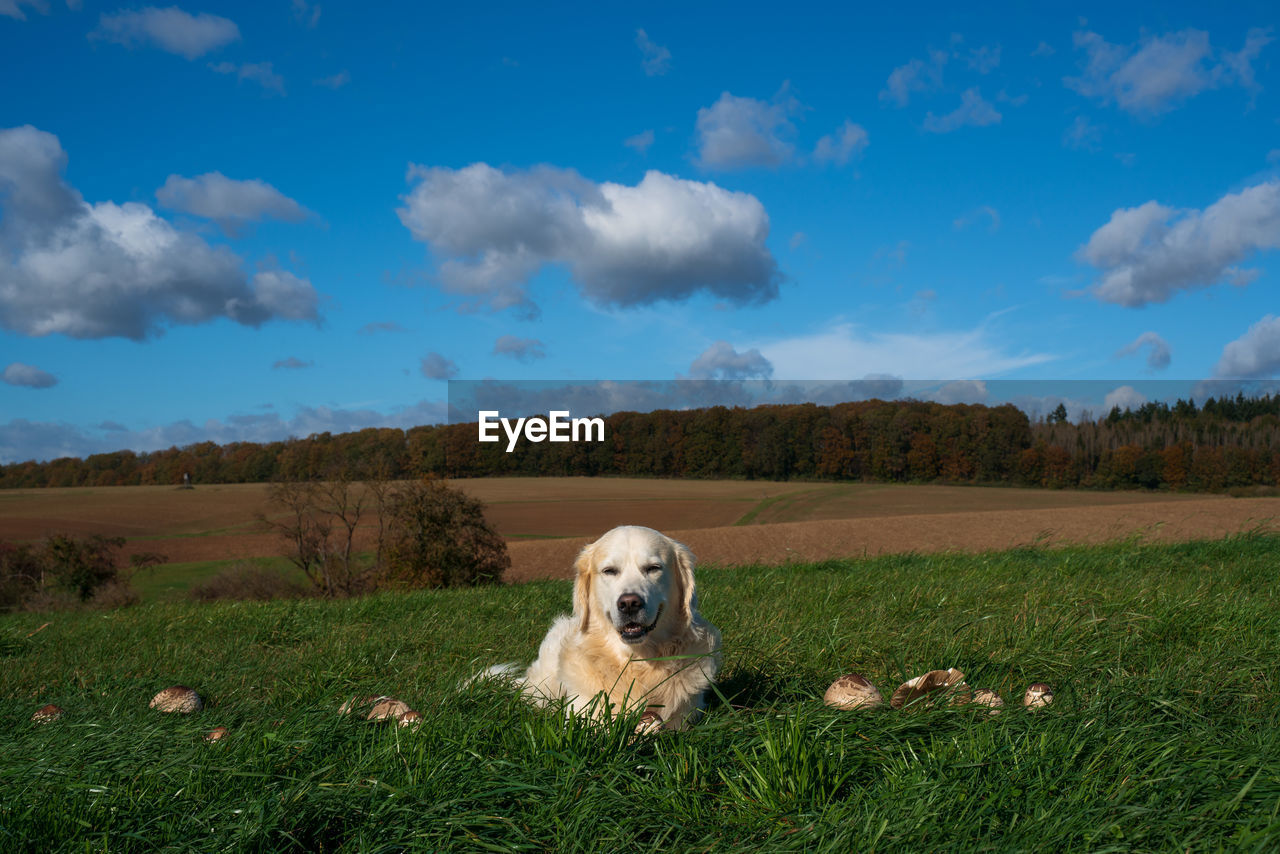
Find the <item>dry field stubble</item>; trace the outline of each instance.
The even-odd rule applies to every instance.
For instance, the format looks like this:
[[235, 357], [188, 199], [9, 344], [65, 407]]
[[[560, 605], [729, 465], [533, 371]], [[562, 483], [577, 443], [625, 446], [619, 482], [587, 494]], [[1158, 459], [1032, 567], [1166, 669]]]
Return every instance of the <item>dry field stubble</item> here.
[[[577, 549], [588, 539], [618, 524], [641, 524], [667, 531], [688, 543], [704, 564], [774, 563], [908, 551], [975, 551], [1038, 543], [1101, 542], [1137, 535], [1160, 541], [1218, 537], [1256, 528], [1272, 528], [1280, 514], [1280, 499], [1128, 492], [1105, 493], [982, 487], [589, 478], [504, 478], [453, 481], [488, 505], [487, 517], [509, 540], [513, 563], [510, 580], [566, 576]], [[280, 540], [253, 518], [265, 509], [266, 485], [202, 485], [190, 491], [164, 486], [0, 491], [0, 539], [31, 541], [52, 533], [120, 535], [128, 538], [125, 553], [161, 552], [173, 563], [265, 557], [280, 554]]]

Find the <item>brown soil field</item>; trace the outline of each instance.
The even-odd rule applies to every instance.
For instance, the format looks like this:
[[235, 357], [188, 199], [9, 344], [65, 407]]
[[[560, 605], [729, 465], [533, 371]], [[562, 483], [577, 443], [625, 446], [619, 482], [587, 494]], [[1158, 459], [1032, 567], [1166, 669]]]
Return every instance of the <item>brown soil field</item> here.
[[[1136, 536], [1162, 541], [1217, 537], [1257, 528], [1273, 529], [1280, 514], [1280, 499], [1129, 492], [1086, 492], [984, 487], [566, 478], [503, 478], [453, 481], [489, 506], [485, 515], [510, 542], [513, 581], [568, 576], [575, 552], [589, 539], [618, 524], [640, 524], [666, 531], [688, 543], [703, 564], [722, 566], [752, 562], [772, 563], [911, 551], [971, 551], [1028, 545], [1097, 542]], [[266, 485], [204, 485], [188, 491], [167, 487], [122, 487], [0, 491], [0, 540], [33, 541], [52, 533], [121, 535], [127, 538], [126, 553], [161, 552], [173, 563], [263, 557], [281, 554], [280, 540], [254, 518], [266, 509]]]

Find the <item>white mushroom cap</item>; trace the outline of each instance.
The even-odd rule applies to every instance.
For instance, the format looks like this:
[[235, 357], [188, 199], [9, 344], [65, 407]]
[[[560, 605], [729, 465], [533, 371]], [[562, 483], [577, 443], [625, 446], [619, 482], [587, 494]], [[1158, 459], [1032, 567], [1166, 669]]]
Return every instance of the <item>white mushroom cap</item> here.
[[[964, 683], [964, 673], [954, 668], [944, 670], [935, 670], [910, 679], [896, 690], [889, 701], [893, 708], [900, 709], [912, 704], [919, 706], [932, 705], [943, 697], [948, 698], [952, 705], [967, 703], [972, 699], [970, 689]], [[920, 698], [940, 692], [939, 698], [930, 697], [923, 703], [916, 703]]]
[[167, 713], [176, 713], [189, 714], [200, 710], [203, 705], [201, 698], [193, 689], [180, 685], [165, 688], [153, 697], [149, 704], [150, 708]]
[[209, 742], [219, 741], [227, 736], [230, 731], [224, 726], [217, 726], [205, 735], [205, 740]]
[[367, 720], [375, 720], [398, 719], [410, 711], [410, 707], [402, 701], [394, 698], [386, 697], [375, 703], [367, 716]]
[[999, 714], [1000, 707], [1004, 705], [1003, 701], [999, 695], [994, 691], [987, 689], [977, 689], [973, 695], [973, 702], [977, 704], [988, 706], [991, 710], [989, 714], [994, 715]]
[[37, 710], [31, 717], [31, 721], [35, 723], [48, 723], [56, 720], [62, 716], [65, 711], [60, 707], [53, 704], [48, 704]]
[[421, 724], [423, 719], [421, 714], [415, 710], [409, 710], [399, 716], [399, 726], [404, 727], [411, 727], [415, 728]]
[[1052, 687], [1045, 683], [1036, 682], [1029, 686], [1024, 696], [1024, 706], [1030, 709], [1042, 708], [1052, 703], [1054, 697]]
[[838, 709], [849, 710], [860, 708], [872, 709], [882, 706], [884, 701], [880, 693], [872, 683], [858, 673], [849, 673], [835, 680], [826, 691], [824, 697], [824, 704]]

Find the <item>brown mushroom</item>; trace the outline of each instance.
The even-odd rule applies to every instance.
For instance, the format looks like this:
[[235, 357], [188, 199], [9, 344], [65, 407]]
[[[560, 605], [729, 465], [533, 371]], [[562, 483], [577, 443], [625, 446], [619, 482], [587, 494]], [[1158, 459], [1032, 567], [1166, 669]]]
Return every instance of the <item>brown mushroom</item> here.
[[421, 725], [423, 719], [421, 714], [415, 710], [409, 710], [399, 716], [399, 726], [416, 728]]
[[[897, 710], [911, 705], [917, 707], [936, 705], [946, 698], [952, 705], [967, 703], [971, 700], [971, 691], [964, 682], [964, 673], [954, 668], [946, 670], [935, 670], [910, 679], [896, 690], [890, 700], [890, 705]], [[924, 702], [917, 702], [924, 698]]]
[[339, 708], [339, 714], [349, 714], [359, 709], [366, 707], [370, 707], [379, 702], [390, 698], [385, 695], [368, 695], [363, 697], [350, 697]]
[[1024, 706], [1029, 709], [1034, 709], [1046, 707], [1053, 702], [1054, 695], [1052, 687], [1045, 683], [1037, 682], [1029, 686], [1024, 696]]
[[402, 701], [391, 697], [384, 697], [374, 704], [367, 716], [367, 720], [377, 720], [398, 719], [410, 711], [410, 707]]
[[204, 739], [208, 742], [213, 742], [221, 740], [227, 736], [230, 731], [224, 726], [217, 726], [205, 735]]
[[188, 714], [198, 711], [202, 708], [203, 703], [197, 692], [187, 686], [177, 685], [164, 689], [155, 695], [150, 702], [149, 707], [162, 712]]
[[63, 715], [64, 711], [61, 707], [53, 704], [48, 704], [37, 710], [31, 717], [31, 722], [43, 724], [55, 721]]
[[990, 715], [995, 715], [1000, 713], [1000, 709], [1004, 704], [1002, 699], [997, 692], [987, 689], [977, 689], [973, 695], [973, 703], [987, 706], [991, 708]]
[[829, 686], [824, 695], [824, 703], [834, 708], [848, 710], [861, 708], [872, 709], [882, 706], [884, 701], [881, 694], [871, 682], [858, 673], [850, 673], [840, 677]]

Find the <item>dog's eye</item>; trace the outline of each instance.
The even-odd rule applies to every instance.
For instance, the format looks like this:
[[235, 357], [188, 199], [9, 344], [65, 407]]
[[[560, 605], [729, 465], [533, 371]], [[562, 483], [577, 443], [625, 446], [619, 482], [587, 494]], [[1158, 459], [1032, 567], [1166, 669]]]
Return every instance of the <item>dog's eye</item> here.
[[606, 567], [602, 569], [602, 574], [611, 576], [615, 576], [619, 574], [619, 570], [615, 567]]
[[649, 573], [661, 572], [663, 570], [663, 566], [659, 564], [655, 564], [647, 567], [645, 571]]

